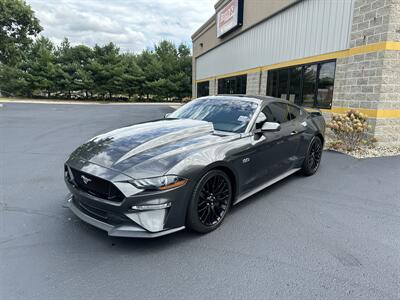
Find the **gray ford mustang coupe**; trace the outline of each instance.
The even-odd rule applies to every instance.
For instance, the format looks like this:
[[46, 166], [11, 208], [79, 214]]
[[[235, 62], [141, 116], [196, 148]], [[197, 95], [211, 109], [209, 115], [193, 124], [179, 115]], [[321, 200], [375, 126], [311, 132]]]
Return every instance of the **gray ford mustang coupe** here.
[[298, 171], [306, 175], [313, 175], [319, 167], [324, 142], [325, 122], [320, 112], [309, 112], [287, 101], [270, 97], [229, 95], [198, 98], [181, 107], [163, 119], [129, 126], [96, 136], [75, 150], [65, 164], [64, 177], [70, 193], [67, 199], [70, 209], [82, 220], [106, 231], [111, 236], [134, 237], [156, 237], [178, 231], [186, 227], [201, 233], [211, 232], [221, 224], [231, 206], [274, 183]]

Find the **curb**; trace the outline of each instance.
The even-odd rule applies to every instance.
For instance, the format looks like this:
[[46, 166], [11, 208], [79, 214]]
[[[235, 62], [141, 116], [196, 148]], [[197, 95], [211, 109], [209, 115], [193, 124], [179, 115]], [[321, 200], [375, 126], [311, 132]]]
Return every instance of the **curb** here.
[[164, 102], [139, 102], [131, 103], [109, 102], [87, 102], [81, 101], [77, 102], [60, 100], [61, 101], [43, 100], [28, 100], [20, 99], [22, 100], [12, 99], [0, 99], [0, 105], [2, 106], [1, 102], [2, 103], [12, 103], [35, 104], [52, 104], [75, 105], [116, 105], [120, 106], [129, 105], [137, 105], [160, 106], [170, 106], [174, 108], [179, 107], [183, 104], [178, 103], [170, 102], [172, 103]]

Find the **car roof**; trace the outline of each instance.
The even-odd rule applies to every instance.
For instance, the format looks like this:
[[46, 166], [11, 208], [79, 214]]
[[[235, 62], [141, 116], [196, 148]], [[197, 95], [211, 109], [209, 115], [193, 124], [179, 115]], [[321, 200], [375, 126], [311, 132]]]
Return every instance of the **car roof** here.
[[265, 103], [278, 101], [281, 102], [290, 103], [290, 102], [284, 99], [272, 97], [270, 96], [252, 95], [232, 94], [219, 94], [221, 95], [207, 96], [201, 98], [223, 99], [229, 99], [236, 98], [242, 100], [254, 102], [256, 102], [260, 104], [265, 104]]

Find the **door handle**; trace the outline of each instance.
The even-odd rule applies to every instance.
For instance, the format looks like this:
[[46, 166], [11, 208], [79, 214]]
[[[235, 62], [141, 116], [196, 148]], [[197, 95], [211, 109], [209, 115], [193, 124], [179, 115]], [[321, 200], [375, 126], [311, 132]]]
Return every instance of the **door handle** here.
[[298, 133], [298, 131], [293, 131], [289, 134], [292, 135], [294, 135]]

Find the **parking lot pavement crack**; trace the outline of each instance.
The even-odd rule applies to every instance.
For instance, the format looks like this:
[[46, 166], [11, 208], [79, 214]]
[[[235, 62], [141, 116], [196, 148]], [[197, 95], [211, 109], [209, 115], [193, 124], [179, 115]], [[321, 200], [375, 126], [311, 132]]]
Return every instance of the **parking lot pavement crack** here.
[[26, 214], [43, 216], [47, 217], [56, 218], [60, 218], [58, 215], [50, 214], [49, 213], [45, 211], [29, 209], [25, 208], [9, 206], [5, 203], [4, 202], [0, 202], [0, 211], [7, 212], [13, 212]]
[[27, 233], [20, 235], [10, 237], [3, 240], [0, 240], [0, 245], [3, 245], [10, 242], [24, 238], [24, 239], [35, 234], [40, 233], [40, 231], [36, 231], [28, 233]]

